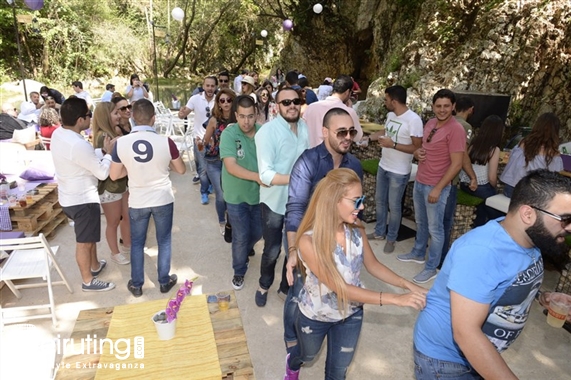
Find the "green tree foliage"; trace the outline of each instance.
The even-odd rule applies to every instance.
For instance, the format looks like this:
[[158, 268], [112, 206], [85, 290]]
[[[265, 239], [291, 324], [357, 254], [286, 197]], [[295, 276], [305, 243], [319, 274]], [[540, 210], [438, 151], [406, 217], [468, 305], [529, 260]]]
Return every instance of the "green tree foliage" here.
[[[76, 0], [46, 0], [43, 8], [37, 12], [29, 10], [22, 0], [15, 0], [16, 15], [30, 15], [35, 22], [18, 24], [22, 48], [22, 57], [27, 77], [47, 82], [69, 83], [74, 80], [98, 77], [127, 76], [134, 72], [143, 73], [150, 77], [153, 71], [154, 51], [151, 20], [154, 24], [158, 72], [161, 77], [188, 77], [215, 72], [225, 69], [235, 72], [241, 67], [264, 69], [274, 61], [270, 58], [276, 51], [276, 46], [283, 40], [280, 21], [272, 17], [260, 16], [261, 10], [253, 0], [101, 0], [94, 1]], [[0, 76], [6, 79], [19, 77], [19, 61], [13, 24], [12, 8], [3, 0], [0, 4], [0, 49], [3, 53], [0, 57]], [[169, 14], [176, 5], [185, 11], [185, 19], [181, 22], [174, 21]], [[268, 30], [268, 37], [264, 39], [259, 35], [262, 29]], [[256, 45], [256, 40], [264, 40], [264, 45]]]

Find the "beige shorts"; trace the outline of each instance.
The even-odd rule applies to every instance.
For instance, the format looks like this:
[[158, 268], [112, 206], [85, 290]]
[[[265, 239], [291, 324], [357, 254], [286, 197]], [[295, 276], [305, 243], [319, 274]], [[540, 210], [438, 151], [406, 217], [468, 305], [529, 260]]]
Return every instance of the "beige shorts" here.
[[121, 200], [123, 196], [123, 193], [111, 193], [105, 190], [103, 194], [99, 195], [101, 205], [102, 204], [103, 204], [115, 202]]

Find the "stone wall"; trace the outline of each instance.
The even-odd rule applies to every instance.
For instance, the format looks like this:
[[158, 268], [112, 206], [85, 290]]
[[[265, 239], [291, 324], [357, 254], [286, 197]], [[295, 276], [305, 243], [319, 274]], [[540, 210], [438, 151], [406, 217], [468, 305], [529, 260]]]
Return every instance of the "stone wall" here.
[[333, 22], [326, 5], [323, 18], [313, 15], [305, 20], [307, 27], [298, 33], [292, 33], [281, 56], [283, 68], [300, 68], [311, 78], [315, 78], [312, 85], [317, 86], [322, 78], [343, 73], [351, 74], [368, 88], [367, 99], [363, 112], [372, 119], [377, 119], [386, 112], [382, 107], [383, 90], [387, 85], [400, 84], [409, 88], [409, 103], [417, 112], [430, 107], [430, 100], [435, 91], [444, 87], [456, 90], [508, 94], [513, 96], [508, 118], [513, 126], [531, 125], [538, 115], [548, 111], [556, 113], [563, 121], [562, 141], [571, 141], [571, 21], [571, 2], [566, 0], [394, 0], [357, 0], [343, 3], [335, 9]]

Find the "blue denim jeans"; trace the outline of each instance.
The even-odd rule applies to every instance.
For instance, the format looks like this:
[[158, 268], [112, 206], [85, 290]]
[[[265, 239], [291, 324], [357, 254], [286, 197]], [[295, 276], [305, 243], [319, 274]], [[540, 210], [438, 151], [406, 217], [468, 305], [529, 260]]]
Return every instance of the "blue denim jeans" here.
[[[380, 236], [386, 236], [387, 240], [392, 242], [396, 241], [402, 217], [402, 198], [411, 174], [404, 175], [398, 174], [382, 169], [379, 165], [376, 180], [376, 192], [375, 196], [376, 206], [376, 216], [375, 235]], [[388, 234], [387, 231], [387, 217], [390, 210], [390, 217], [388, 220]]]
[[510, 185], [505, 184], [503, 192], [503, 194], [507, 197], [511, 199], [511, 197], [513, 194], [515, 187]]
[[219, 223], [225, 223], [225, 218], [226, 204], [223, 197], [223, 191], [221, 185], [221, 179], [222, 161], [218, 158], [211, 158], [205, 157], [206, 168], [206, 172], [209, 180], [212, 185], [216, 198], [215, 205]]
[[267, 290], [270, 288], [274, 281], [275, 273], [275, 268], [280, 252], [283, 238], [284, 216], [274, 212], [265, 204], [261, 202], [262, 227], [264, 242], [263, 252], [261, 261], [259, 285], [262, 289]]
[[446, 201], [446, 203], [443, 220], [444, 236], [444, 242], [438, 268], [440, 268], [450, 248], [450, 244], [451, 234], [454, 223], [455, 211], [457, 203], [457, 193], [458, 189], [456, 185], [451, 185], [449, 195]]
[[426, 270], [435, 270], [439, 264], [444, 244], [444, 227], [443, 223], [446, 204], [451, 186], [449, 185], [443, 188], [437, 203], [428, 203], [428, 195], [435, 186], [425, 185], [415, 181], [413, 193], [413, 198], [417, 231], [415, 242], [412, 253], [419, 257], [425, 257], [429, 236], [431, 239], [431, 243], [429, 249], [428, 259], [425, 266]]
[[144, 208], [129, 208], [130, 223], [131, 229], [131, 278], [135, 287], [141, 287], [144, 283], [144, 249], [149, 221], [152, 214], [155, 223], [156, 233], [156, 238], [158, 245], [158, 258], [157, 262], [158, 270], [158, 278], [159, 284], [164, 285], [168, 283], [170, 279], [169, 275], [171, 262], [171, 233], [173, 221], [173, 208], [174, 202], [163, 206]]
[[206, 170], [206, 163], [205, 161], [204, 150], [199, 152], [197, 144], [193, 144], [194, 155], [195, 159], [197, 173], [200, 179], [200, 190], [201, 194], [208, 194], [208, 187], [210, 186], [210, 182]]
[[472, 368], [459, 363], [435, 359], [427, 356], [418, 351], [415, 346], [414, 351], [415, 375], [416, 380], [435, 380], [440, 379], [471, 380], [482, 380], [483, 378]]
[[248, 268], [247, 264], [248, 260], [248, 254], [252, 249], [255, 244], [259, 241], [262, 236], [262, 225], [260, 205], [250, 205], [246, 203], [234, 204], [228, 203], [227, 206], [229, 222], [232, 226], [232, 264], [235, 276], [244, 276]]
[[325, 369], [325, 380], [336, 380], [345, 379], [348, 368], [352, 361], [359, 337], [363, 320], [363, 310], [361, 309], [346, 319], [336, 322], [326, 322], [316, 321], [308, 318], [299, 311], [296, 322], [296, 328], [298, 336], [298, 345], [294, 346], [290, 354], [289, 363], [289, 368], [293, 370], [298, 370], [303, 363], [311, 362], [320, 351], [323, 341], [327, 336], [327, 353]]
[[[495, 219], [505, 214], [499, 211], [485, 205], [485, 202], [483, 202], [477, 206], [476, 217], [474, 221], [474, 227], [482, 226], [489, 220]], [[484, 185], [479, 185], [475, 191], [470, 190], [467, 184], [461, 183], [460, 188], [464, 191], [469, 194], [486, 200], [488, 198], [497, 194], [496, 189], [492, 185], [488, 183]]]
[[[293, 349], [293, 348], [297, 343], [297, 334], [295, 325], [299, 311], [298, 304], [300, 292], [303, 286], [303, 279], [299, 271], [296, 267], [294, 270], [294, 284], [290, 286], [287, 295], [284, 305], [283, 317], [284, 327], [284, 339], [286, 346], [286, 350], [289, 354]], [[294, 251], [290, 254], [296, 254]]]

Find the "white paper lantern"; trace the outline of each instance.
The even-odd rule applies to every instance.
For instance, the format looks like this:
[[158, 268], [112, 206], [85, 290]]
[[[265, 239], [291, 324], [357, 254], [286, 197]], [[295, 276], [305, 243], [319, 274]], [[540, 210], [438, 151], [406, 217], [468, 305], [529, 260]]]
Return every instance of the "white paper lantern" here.
[[261, 33], [260, 33], [263, 38], [266, 38], [268, 34], [267, 30], [262, 30]]
[[323, 6], [319, 3], [318, 3], [314, 5], [313, 8], [314, 13], [319, 14], [323, 11]]
[[180, 7], [176, 7], [172, 10], [171, 14], [174, 20], [178, 21], [182, 21], [184, 17], [184, 12]]

